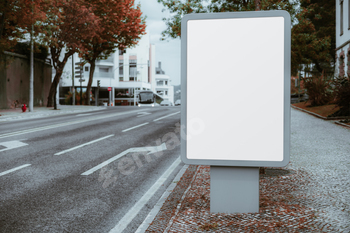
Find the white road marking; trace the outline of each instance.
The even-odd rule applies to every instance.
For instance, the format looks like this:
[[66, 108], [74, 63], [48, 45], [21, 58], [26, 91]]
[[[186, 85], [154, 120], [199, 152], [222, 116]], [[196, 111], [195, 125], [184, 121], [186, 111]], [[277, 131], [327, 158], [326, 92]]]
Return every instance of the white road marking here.
[[1, 146], [7, 147], [5, 148], [0, 150], [0, 152], [17, 148], [24, 146], [25, 146], [29, 145], [20, 141], [17, 140], [15, 141], [1, 142], [0, 145]]
[[163, 174], [155, 183], [142, 197], [127, 213], [119, 222], [114, 228], [109, 231], [109, 233], [121, 233], [135, 217], [140, 211], [144, 206], [152, 197], [156, 192], [162, 185], [170, 175], [176, 168], [180, 163], [181, 162], [180, 157], [163, 173]]
[[129, 111], [120, 113], [110, 114], [106, 114], [102, 116], [97, 116], [86, 119], [81, 119], [69, 122], [62, 123], [53, 125], [46, 126], [30, 129], [25, 130], [21, 131], [13, 132], [0, 135], [0, 139], [3, 138], [20, 135], [28, 133], [31, 133], [40, 131], [45, 130], [62, 127], [62, 126], [75, 125], [79, 123], [83, 123], [91, 121], [93, 121], [106, 118], [111, 117], [119, 116], [133, 113], [138, 112], [140, 111], [138, 110], [132, 110], [134, 111]]
[[146, 147], [130, 148], [111, 158], [100, 164], [81, 174], [82, 175], [89, 175], [100, 169], [105, 166], [114, 161], [131, 152], [136, 152], [147, 151], [151, 151], [147, 154], [149, 154], [161, 151], [167, 149], [165, 143], [161, 144], [162, 145], [151, 147]]
[[2, 176], [15, 171], [31, 165], [32, 164], [27, 164], [20, 166], [6, 171], [1, 173], [0, 172], [0, 176]]
[[148, 112], [138, 112], [138, 114], [142, 114], [136, 117], [141, 117], [152, 114]]
[[83, 144], [78, 146], [74, 147], [73, 148], [62, 151], [55, 154], [53, 155], [60, 155], [70, 151], [73, 151], [74, 150], [90, 144], [103, 140], [110, 137], [114, 136], [114, 134], [113, 134], [111, 135], [110, 135], [94, 140]]
[[93, 115], [95, 113], [87, 113], [85, 114], [79, 114], [75, 116], [82, 116]]
[[121, 131], [124, 132], [140, 127], [148, 124], [150, 124], [148, 122], [142, 124], [126, 129]]
[[181, 112], [179, 111], [180, 112], [173, 113], [159, 118], [152, 121], [157, 121], [171, 116], [177, 114]]

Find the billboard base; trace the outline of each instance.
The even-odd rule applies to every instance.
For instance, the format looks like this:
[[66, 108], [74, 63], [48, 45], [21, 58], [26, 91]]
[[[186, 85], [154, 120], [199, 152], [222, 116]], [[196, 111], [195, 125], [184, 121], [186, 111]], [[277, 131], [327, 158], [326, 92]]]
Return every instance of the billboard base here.
[[210, 213], [255, 213], [259, 212], [259, 167], [239, 167], [217, 166], [210, 166]]

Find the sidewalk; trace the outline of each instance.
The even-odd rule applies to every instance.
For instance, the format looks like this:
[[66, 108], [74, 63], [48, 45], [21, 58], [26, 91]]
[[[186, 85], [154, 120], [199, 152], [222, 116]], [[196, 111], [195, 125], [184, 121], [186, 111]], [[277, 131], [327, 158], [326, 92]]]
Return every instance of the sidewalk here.
[[94, 106], [74, 105], [76, 106], [68, 105], [58, 105], [56, 110], [55, 111], [53, 107], [34, 107], [33, 112], [29, 112], [28, 108], [27, 111], [23, 113], [21, 109], [22, 108], [8, 109], [0, 109], [0, 122], [16, 120], [42, 117], [52, 115], [75, 113], [90, 111], [95, 111], [105, 109], [107, 108], [103, 106]]
[[161, 205], [157, 214], [149, 215], [143, 224], [144, 226], [136, 232], [284, 232], [350, 232], [350, 153], [349, 148], [350, 130], [326, 121], [319, 119], [292, 108], [291, 147], [290, 163], [285, 168], [266, 168], [266, 174], [260, 176], [260, 213], [238, 214], [210, 214], [210, 167], [190, 165], [175, 187], [167, 191], [172, 193], [166, 198], [162, 198], [157, 205]]

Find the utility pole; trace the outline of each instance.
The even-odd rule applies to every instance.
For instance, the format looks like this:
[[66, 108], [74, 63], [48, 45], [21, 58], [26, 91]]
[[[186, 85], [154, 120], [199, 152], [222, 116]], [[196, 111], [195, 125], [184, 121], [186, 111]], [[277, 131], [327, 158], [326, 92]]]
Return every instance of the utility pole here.
[[75, 105], [75, 92], [74, 77], [74, 53], [72, 56], [72, 102], [73, 100], [72, 105]]
[[[30, 70], [29, 89], [29, 104], [28, 109], [29, 107], [29, 112], [33, 112], [34, 92], [34, 85], [33, 87], [34, 81], [34, 54], [33, 56], [34, 42], [33, 36], [34, 26], [32, 21], [31, 23], [31, 32], [30, 37], [31, 37], [30, 41], [31, 46], [30, 59]], [[33, 14], [33, 0], [32, 1], [32, 8], [31, 6], [32, 16]]]

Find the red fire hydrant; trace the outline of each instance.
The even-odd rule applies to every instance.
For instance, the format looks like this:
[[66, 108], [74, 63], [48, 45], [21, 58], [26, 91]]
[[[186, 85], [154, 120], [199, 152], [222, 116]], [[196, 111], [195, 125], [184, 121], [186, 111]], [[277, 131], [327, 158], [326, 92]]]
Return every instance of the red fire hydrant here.
[[27, 109], [25, 104], [23, 104], [22, 107], [22, 112], [25, 112]]

